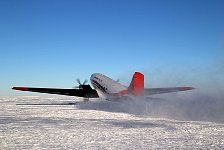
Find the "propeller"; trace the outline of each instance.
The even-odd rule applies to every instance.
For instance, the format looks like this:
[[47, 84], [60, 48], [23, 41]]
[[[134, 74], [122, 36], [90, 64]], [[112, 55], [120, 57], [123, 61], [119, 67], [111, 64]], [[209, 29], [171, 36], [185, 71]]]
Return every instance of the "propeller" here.
[[73, 88], [77, 88], [81, 89], [83, 84], [84, 86], [88, 81], [86, 78], [82, 84], [79, 78], [76, 79], [76, 80], [79, 85], [80, 86], [76, 86]]
[[86, 78], [83, 83], [84, 86], [88, 81]]
[[80, 79], [78, 77], [76, 80], [79, 85], [81, 85]]

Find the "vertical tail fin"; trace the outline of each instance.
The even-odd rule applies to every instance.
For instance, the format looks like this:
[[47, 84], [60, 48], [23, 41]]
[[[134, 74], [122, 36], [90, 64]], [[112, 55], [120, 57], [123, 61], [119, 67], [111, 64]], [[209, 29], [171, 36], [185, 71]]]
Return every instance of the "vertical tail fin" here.
[[144, 94], [144, 76], [143, 74], [139, 72], [135, 72], [135, 74], [133, 76], [132, 80], [128, 89], [130, 93], [131, 93], [136, 96], [143, 96]]

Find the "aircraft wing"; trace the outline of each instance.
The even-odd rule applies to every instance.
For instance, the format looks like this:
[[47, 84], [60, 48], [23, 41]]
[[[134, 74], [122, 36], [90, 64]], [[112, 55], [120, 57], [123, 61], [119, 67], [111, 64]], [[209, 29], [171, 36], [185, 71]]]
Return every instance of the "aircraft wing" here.
[[15, 90], [26, 91], [42, 93], [57, 94], [61, 95], [74, 96], [88, 98], [97, 98], [99, 97], [96, 91], [97, 90], [91, 89], [87, 89], [89, 90], [83, 89], [64, 89], [48, 88], [41, 88], [25, 87], [14, 87], [11, 89]]
[[153, 95], [157, 94], [170, 93], [174, 92], [185, 91], [195, 89], [192, 87], [169, 87], [167, 88], [152, 88], [144, 89], [144, 95]]

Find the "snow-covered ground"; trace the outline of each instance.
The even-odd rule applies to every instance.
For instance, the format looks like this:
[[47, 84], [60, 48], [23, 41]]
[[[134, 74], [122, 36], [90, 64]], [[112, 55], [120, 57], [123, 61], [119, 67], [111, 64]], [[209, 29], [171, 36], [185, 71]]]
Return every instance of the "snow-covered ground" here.
[[[224, 124], [220, 123], [196, 121], [182, 121], [167, 119], [160, 117], [152, 117], [152, 114], [156, 112], [148, 111], [151, 113], [142, 113], [147, 110], [144, 104], [139, 106], [135, 103], [131, 107], [129, 103], [123, 102], [95, 101], [87, 103], [81, 103], [77, 105], [43, 105], [39, 106], [35, 105], [30, 106], [26, 105], [15, 105], [18, 103], [61, 103], [79, 101], [73, 98], [63, 97], [0, 97], [0, 149], [224, 149]], [[162, 107], [154, 106], [156, 107], [162, 109]]]

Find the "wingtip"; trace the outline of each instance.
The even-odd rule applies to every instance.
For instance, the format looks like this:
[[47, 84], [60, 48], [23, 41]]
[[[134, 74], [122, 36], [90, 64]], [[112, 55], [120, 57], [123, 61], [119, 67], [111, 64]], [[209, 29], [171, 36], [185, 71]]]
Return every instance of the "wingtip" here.
[[182, 92], [183, 91], [196, 89], [193, 87], [181, 87]]
[[15, 90], [28, 91], [28, 88], [26, 87], [14, 87], [11, 89]]

